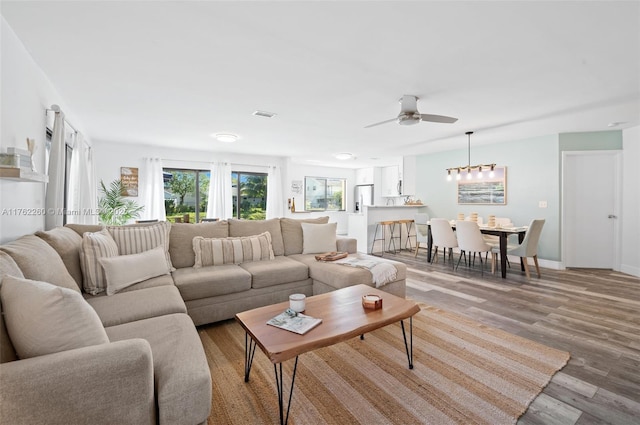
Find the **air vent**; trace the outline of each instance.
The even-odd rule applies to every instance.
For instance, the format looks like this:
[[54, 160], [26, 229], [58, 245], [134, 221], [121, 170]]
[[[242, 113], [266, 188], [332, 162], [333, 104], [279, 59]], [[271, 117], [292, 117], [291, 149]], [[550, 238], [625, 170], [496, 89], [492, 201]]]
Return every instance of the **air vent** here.
[[269, 112], [265, 111], [257, 110], [253, 112], [254, 117], [255, 116], [259, 116], [269, 118], [271, 118], [277, 115], [276, 113]]

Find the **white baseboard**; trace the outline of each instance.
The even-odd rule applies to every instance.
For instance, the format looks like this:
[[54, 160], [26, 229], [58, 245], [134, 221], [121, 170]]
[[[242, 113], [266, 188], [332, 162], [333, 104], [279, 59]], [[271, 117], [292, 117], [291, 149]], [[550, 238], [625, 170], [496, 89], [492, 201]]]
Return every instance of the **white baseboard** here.
[[640, 277], [640, 267], [633, 266], [627, 265], [621, 265], [620, 270], [621, 272], [632, 275], [633, 276]]

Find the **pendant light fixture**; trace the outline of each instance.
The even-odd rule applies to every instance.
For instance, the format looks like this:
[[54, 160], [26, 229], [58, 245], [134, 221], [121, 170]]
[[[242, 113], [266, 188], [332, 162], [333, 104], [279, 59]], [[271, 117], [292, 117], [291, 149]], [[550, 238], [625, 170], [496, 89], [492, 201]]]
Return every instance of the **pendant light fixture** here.
[[477, 175], [478, 180], [483, 178], [483, 169], [485, 170], [489, 169], [490, 171], [489, 176], [490, 178], [494, 177], [494, 170], [496, 166], [496, 163], [488, 164], [481, 164], [470, 166], [470, 138], [474, 131], [469, 131], [465, 133], [468, 137], [468, 161], [466, 166], [462, 166], [447, 168], [447, 181], [451, 181], [453, 177], [452, 174], [452, 170], [456, 175], [456, 180], [461, 180], [463, 170], [466, 171], [466, 179], [468, 180], [472, 179], [472, 170], [478, 170]]

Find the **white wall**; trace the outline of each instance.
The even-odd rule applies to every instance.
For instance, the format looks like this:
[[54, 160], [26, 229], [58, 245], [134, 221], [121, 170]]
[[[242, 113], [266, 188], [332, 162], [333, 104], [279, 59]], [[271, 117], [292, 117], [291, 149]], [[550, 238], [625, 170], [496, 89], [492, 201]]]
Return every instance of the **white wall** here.
[[640, 125], [623, 131], [623, 182], [622, 211], [621, 215], [622, 225], [621, 258], [621, 271], [633, 275], [640, 277], [640, 167]]
[[[24, 46], [4, 19], [0, 17], [1, 68], [0, 77], [1, 96], [0, 111], [0, 148], [5, 152], [7, 147], [17, 147], [26, 150], [26, 137], [35, 138], [37, 145], [35, 156], [36, 169], [41, 172], [45, 169], [46, 116], [44, 110], [54, 104], [58, 104], [74, 127], [82, 129], [80, 120], [75, 117], [58, 92], [29, 54]], [[5, 243], [18, 237], [44, 228], [44, 216], [41, 211], [44, 206], [45, 185], [41, 183], [21, 182], [0, 179], [0, 243]]]

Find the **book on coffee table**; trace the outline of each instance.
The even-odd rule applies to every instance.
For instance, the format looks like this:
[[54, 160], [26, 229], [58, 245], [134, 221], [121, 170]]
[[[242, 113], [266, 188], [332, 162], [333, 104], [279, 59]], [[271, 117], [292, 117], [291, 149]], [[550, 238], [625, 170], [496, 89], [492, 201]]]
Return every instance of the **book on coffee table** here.
[[303, 335], [323, 322], [322, 319], [309, 316], [299, 313], [295, 317], [286, 312], [284, 312], [269, 320], [266, 324], [273, 326], [292, 332]]

